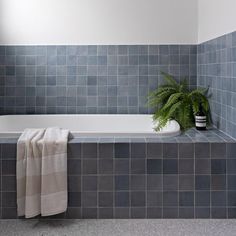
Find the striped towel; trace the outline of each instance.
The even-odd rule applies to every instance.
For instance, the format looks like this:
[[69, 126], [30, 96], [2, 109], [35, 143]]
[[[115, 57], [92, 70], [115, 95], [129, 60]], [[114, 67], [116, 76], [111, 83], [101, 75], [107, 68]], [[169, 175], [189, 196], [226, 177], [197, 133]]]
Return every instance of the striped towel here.
[[47, 216], [61, 213], [66, 211], [68, 198], [67, 189], [67, 144], [69, 132], [68, 130], [63, 130], [59, 128], [48, 128], [46, 129], [26, 129], [19, 138], [17, 145], [17, 162], [16, 166], [17, 190], [17, 206], [18, 216], [24, 216], [27, 218], [33, 217], [38, 215]]

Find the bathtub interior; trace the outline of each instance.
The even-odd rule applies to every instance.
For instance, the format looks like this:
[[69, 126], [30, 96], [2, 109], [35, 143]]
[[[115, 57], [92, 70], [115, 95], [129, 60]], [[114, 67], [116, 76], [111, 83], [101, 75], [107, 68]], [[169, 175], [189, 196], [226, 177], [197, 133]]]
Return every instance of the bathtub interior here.
[[180, 127], [178, 123], [174, 120], [169, 121], [160, 131], [155, 131], [154, 129], [158, 122], [153, 122], [152, 115], [7, 115], [0, 117], [0, 133], [1, 137], [13, 137], [18, 136], [27, 128], [44, 128], [56, 126], [61, 128], [68, 129], [71, 133], [73, 137], [86, 136], [156, 136], [164, 136], [168, 137], [173, 136], [180, 134]]

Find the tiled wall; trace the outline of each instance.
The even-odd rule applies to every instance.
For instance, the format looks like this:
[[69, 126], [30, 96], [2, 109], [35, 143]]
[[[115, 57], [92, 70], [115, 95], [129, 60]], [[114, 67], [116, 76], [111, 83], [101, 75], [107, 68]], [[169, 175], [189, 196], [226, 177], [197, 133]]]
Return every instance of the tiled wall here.
[[233, 137], [236, 138], [236, 32], [234, 32], [223, 36], [206, 42], [198, 46], [198, 86], [209, 87], [211, 96], [210, 100], [211, 104], [212, 115], [214, 123], [217, 127]]
[[146, 97], [149, 91], [157, 87], [161, 81], [160, 70], [171, 73], [178, 77], [188, 77], [191, 86], [196, 86], [196, 55], [197, 47], [193, 45], [128, 45], [118, 46], [112, 45], [110, 46], [0, 46], [0, 110], [1, 114], [34, 114], [55, 113], [59, 114], [66, 113], [146, 113], [151, 112], [146, 105]]
[[[161, 142], [155, 139], [126, 139], [104, 142], [100, 141], [91, 143], [84, 141], [83, 143], [74, 141], [68, 144], [68, 167], [69, 205], [67, 213], [52, 217], [81, 218], [236, 218], [236, 143], [231, 140], [226, 142], [216, 134], [208, 133], [206, 137], [202, 137], [202, 142], [190, 141], [201, 138], [201, 133], [190, 132], [191, 139], [185, 135], [172, 140], [165, 139]], [[16, 143], [1, 144], [1, 183], [1, 195], [0, 215], [3, 219], [10, 218], [17, 218], [16, 211], [16, 159]]]
[[163, 81], [159, 71], [169, 72], [178, 78], [187, 76], [192, 87], [197, 86], [210, 87], [210, 99], [213, 121], [217, 127], [235, 138], [236, 136], [236, 33], [234, 32], [196, 46], [192, 45], [139, 45], [67, 46], [0, 46], [0, 114], [32, 114], [101, 113], [150, 113], [151, 111], [146, 105], [146, 95]]

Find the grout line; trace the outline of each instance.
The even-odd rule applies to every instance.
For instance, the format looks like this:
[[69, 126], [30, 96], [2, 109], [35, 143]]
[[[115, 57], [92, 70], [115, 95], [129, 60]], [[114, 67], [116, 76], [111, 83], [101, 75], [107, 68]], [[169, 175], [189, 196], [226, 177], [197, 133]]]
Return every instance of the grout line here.
[[210, 217], [212, 220], [212, 193], [211, 178], [212, 174], [211, 173], [211, 168], [212, 154], [212, 144], [211, 143], [209, 144], [210, 148]]
[[226, 153], [226, 162], [225, 160], [226, 166], [225, 181], [226, 189], [225, 187], [226, 197], [226, 218], [229, 219], [229, 213], [228, 198], [228, 194], [229, 190], [228, 185], [228, 175], [229, 177], [228, 170], [228, 159], [227, 155], [228, 151], [228, 145], [226, 145], [226, 151], [225, 149]]
[[131, 195], [131, 191], [132, 193], [131, 188], [131, 159], [132, 153], [131, 144], [129, 141], [129, 158], [128, 156], [129, 160], [129, 174], [128, 172], [129, 178], [129, 191], [128, 189], [129, 197], [129, 217], [131, 220], [132, 216], [132, 208]]
[[144, 166], [145, 170], [144, 172], [145, 174], [145, 217], [147, 220], [148, 216], [148, 192], [147, 188], [148, 190], [147, 185], [148, 185], [147, 176], [147, 170], [148, 150], [147, 144], [145, 141], [145, 159], [144, 163], [145, 167]]
[[193, 186], [194, 202], [194, 219], [196, 219], [196, 187], [195, 183], [196, 173], [196, 167], [195, 163], [196, 159], [196, 153], [195, 144], [193, 144]]

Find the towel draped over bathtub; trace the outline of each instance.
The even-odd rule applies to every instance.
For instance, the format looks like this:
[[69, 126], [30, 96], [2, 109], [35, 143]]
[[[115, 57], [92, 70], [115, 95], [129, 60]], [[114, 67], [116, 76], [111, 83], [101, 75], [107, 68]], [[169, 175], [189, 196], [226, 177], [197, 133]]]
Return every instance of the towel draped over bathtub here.
[[54, 127], [53, 128], [41, 129], [26, 129], [19, 138], [17, 145], [17, 165], [16, 169], [17, 187], [17, 206], [18, 216], [24, 216], [27, 218], [33, 217], [40, 214], [43, 216], [47, 216], [57, 214], [66, 211], [68, 199], [67, 188], [67, 144], [69, 131]]

